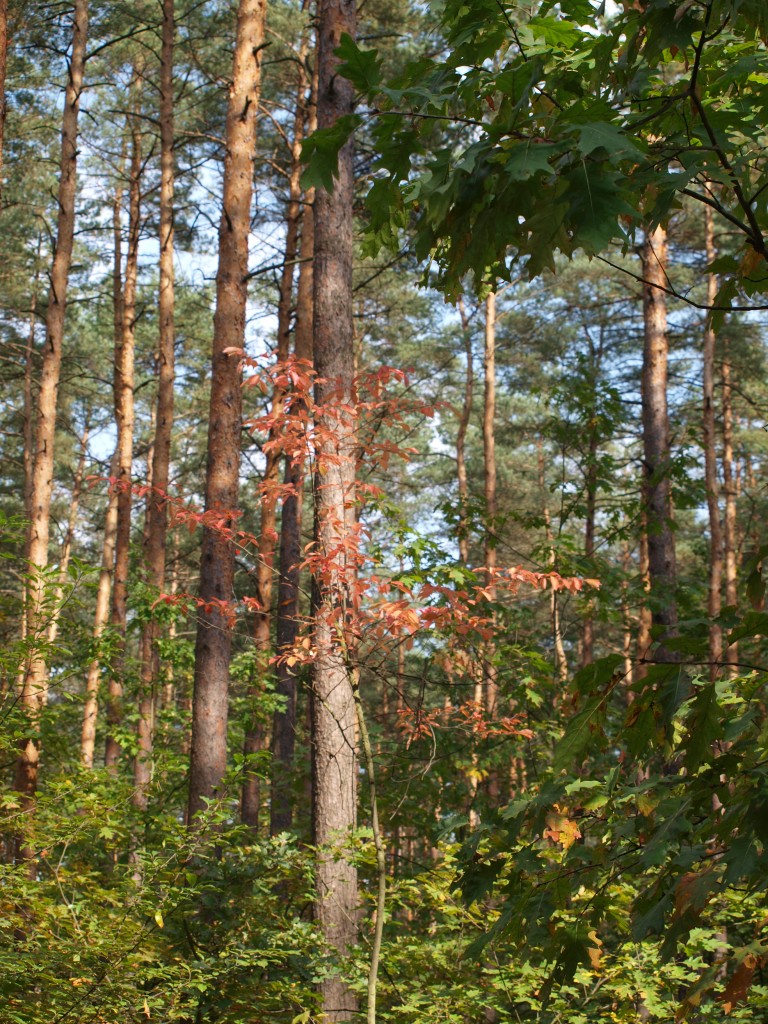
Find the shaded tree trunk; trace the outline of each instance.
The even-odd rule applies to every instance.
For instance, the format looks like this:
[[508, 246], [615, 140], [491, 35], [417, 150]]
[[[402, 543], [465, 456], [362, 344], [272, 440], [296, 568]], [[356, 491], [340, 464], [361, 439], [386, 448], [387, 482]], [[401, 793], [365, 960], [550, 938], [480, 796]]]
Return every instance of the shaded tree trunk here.
[[224, 165], [222, 214], [220, 223], [205, 496], [205, 510], [219, 512], [224, 529], [204, 526], [200, 570], [200, 606], [196, 636], [188, 813], [189, 823], [218, 791], [226, 769], [229, 671], [231, 648], [230, 611], [233, 603], [234, 549], [226, 531], [234, 521], [238, 497], [242, 409], [240, 353], [244, 345], [247, 290], [248, 246], [256, 138], [256, 129], [267, 0], [239, 0], [236, 41], [226, 118], [226, 152]]
[[[28, 635], [42, 641], [43, 628], [42, 611], [45, 589], [42, 573], [48, 563], [48, 554], [58, 388], [60, 376], [66, 299], [74, 238], [78, 116], [83, 82], [88, 16], [87, 0], [76, 0], [73, 15], [72, 49], [63, 111], [56, 243], [50, 277], [50, 287], [46, 319], [46, 332], [38, 400], [30, 505], [31, 512], [26, 554], [33, 576], [27, 597]], [[43, 644], [32, 653], [23, 683], [21, 699], [28, 716], [32, 735], [21, 741], [13, 785], [22, 795], [22, 810], [31, 808], [36, 793], [40, 746], [34, 736], [40, 712], [46, 669]], [[30, 861], [30, 872], [34, 875], [33, 852], [22, 839], [15, 853]]]
[[138, 71], [134, 70], [132, 89], [134, 109], [130, 117], [131, 157], [129, 176], [129, 228], [122, 302], [117, 297], [119, 293], [120, 225], [120, 189], [116, 197], [114, 217], [115, 251], [115, 293], [113, 297], [115, 313], [121, 315], [121, 327], [117, 327], [113, 384], [118, 456], [116, 469], [117, 505], [117, 522], [115, 560], [110, 619], [116, 634], [115, 653], [111, 662], [108, 683], [107, 723], [108, 727], [105, 749], [105, 766], [114, 771], [122, 749], [113, 732], [121, 725], [123, 716], [122, 698], [125, 667], [128, 579], [130, 556], [133, 452], [135, 413], [134, 409], [136, 300], [141, 210], [142, 133], [138, 117], [140, 82]]
[[[304, 460], [287, 458], [284, 479], [291, 489], [283, 503], [280, 540], [276, 635], [278, 655], [287, 655], [296, 644], [299, 629], [301, 538], [305, 467]], [[282, 658], [276, 666], [277, 682], [276, 691], [285, 701], [284, 709], [275, 712], [273, 723], [270, 831], [272, 835], [291, 828], [293, 818], [290, 784], [294, 761], [297, 721], [297, 681], [294, 669]], [[299, 359], [313, 362], [313, 314], [314, 190], [310, 190], [305, 197], [301, 228], [300, 256], [301, 260], [296, 303], [295, 357]], [[314, 131], [316, 117], [311, 109], [307, 128]]]
[[[663, 636], [672, 636], [677, 632], [676, 575], [675, 541], [672, 526], [670, 471], [670, 438], [667, 395], [669, 343], [668, 339], [665, 289], [667, 285], [667, 232], [660, 226], [647, 235], [643, 248], [643, 279], [644, 344], [642, 386], [642, 419], [643, 431], [645, 498], [647, 516], [648, 564], [652, 618]], [[677, 660], [664, 648], [663, 641], [656, 655], [657, 660]]]
[[[174, 311], [174, 115], [173, 58], [175, 27], [174, 0], [163, 0], [160, 76], [160, 131], [161, 143], [159, 295], [158, 385], [151, 467], [151, 490], [148, 495], [147, 522], [144, 556], [147, 583], [154, 589], [162, 590], [164, 584], [168, 520], [166, 499], [169, 479], [174, 399], [174, 352], [175, 334]], [[155, 715], [155, 696], [159, 667], [156, 643], [159, 632], [157, 622], [151, 618], [143, 629], [140, 641], [140, 687], [137, 755], [134, 761], [134, 804], [141, 809], [146, 808], [148, 787], [151, 779]]]
[[[350, 549], [355, 533], [355, 481], [356, 443], [354, 424], [343, 406], [351, 404], [354, 360], [352, 292], [354, 176], [352, 139], [339, 152], [338, 177], [333, 194], [318, 189], [315, 201], [314, 330], [314, 359], [319, 381], [316, 387], [316, 415], [315, 536], [318, 567], [314, 575], [315, 603], [314, 644], [317, 652], [313, 667], [312, 694], [313, 829], [317, 853], [315, 914], [324, 941], [344, 957], [357, 938], [357, 872], [349, 857], [338, 853], [356, 822], [356, 790], [355, 709], [348, 662], [340, 635], [350, 608], [349, 588], [356, 572]], [[318, 127], [327, 128], [354, 109], [352, 84], [337, 74], [335, 51], [344, 32], [356, 36], [356, 8], [354, 0], [320, 0], [318, 27]], [[342, 977], [333, 976], [320, 983], [321, 1011], [332, 1024], [355, 1019], [358, 999]]]
[[[560, 683], [566, 683], [568, 676], [568, 665], [563, 640], [559, 604], [557, 598], [557, 590], [550, 588], [550, 615], [552, 632], [556, 677]], [[545, 537], [548, 547], [548, 563], [550, 570], [554, 571], [556, 567], [556, 555], [551, 520], [551, 514], [546, 494], [546, 482], [543, 446], [540, 438], [537, 442], [538, 456], [538, 482], [542, 497], [542, 513], [545, 529]]]
[[[261, 497], [261, 514], [256, 575], [256, 587], [259, 606], [255, 612], [254, 639], [258, 658], [256, 683], [251, 692], [252, 700], [257, 701], [262, 692], [271, 650], [273, 589], [275, 549], [277, 545], [277, 494], [281, 460], [279, 446], [270, 446], [266, 458]], [[284, 257], [279, 289], [277, 316], [277, 363], [285, 362], [289, 355], [295, 269], [301, 212], [301, 148], [304, 132], [306, 97], [306, 60], [308, 41], [305, 35], [299, 48], [297, 95], [293, 137], [290, 144], [291, 157]], [[261, 781], [256, 771], [246, 774], [241, 797], [241, 817], [243, 822], [253, 828], [257, 828], [261, 801]], [[244, 739], [244, 754], [248, 758], [263, 749], [266, 741], [264, 724], [254, 717], [249, 724]], [[285, 391], [276, 385], [272, 400], [272, 416], [278, 415], [284, 402]], [[269, 432], [269, 441], [275, 443], [281, 428], [277, 423]]]
[[0, 209], [3, 204], [2, 198], [4, 170], [4, 140], [7, 111], [6, 83], [7, 71], [8, 33], [8, 0], [0, 0]]
[[[492, 293], [486, 297], [485, 314], [484, 383], [483, 443], [484, 459], [484, 489], [486, 522], [484, 552], [484, 559], [486, 570], [486, 589], [492, 603], [496, 598], [495, 572], [497, 565], [496, 535], [497, 497], [497, 471], [495, 445], [495, 419], [496, 397], [495, 356], [496, 295]], [[497, 672], [494, 664], [495, 650], [493, 642], [488, 642], [484, 652], [484, 671], [485, 701], [489, 716], [494, 717], [496, 713], [497, 697]]]
[[[723, 540], [719, 501], [719, 486], [717, 466], [715, 415], [714, 370], [716, 339], [710, 316], [705, 323], [703, 346], [703, 441], [710, 540], [708, 595], [710, 679], [716, 678], [723, 651], [722, 628], [716, 621], [721, 612], [721, 596], [723, 572]], [[705, 206], [705, 237], [707, 261], [710, 265], [716, 257], [713, 213], [710, 207]], [[707, 302], [710, 307], [714, 305], [718, 289], [717, 277], [709, 272], [707, 283]]]

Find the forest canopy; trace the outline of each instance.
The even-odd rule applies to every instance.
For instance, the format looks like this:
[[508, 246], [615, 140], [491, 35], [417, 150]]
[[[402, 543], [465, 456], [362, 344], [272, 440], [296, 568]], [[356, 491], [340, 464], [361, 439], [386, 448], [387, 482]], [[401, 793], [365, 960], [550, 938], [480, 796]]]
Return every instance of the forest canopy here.
[[0, 610], [0, 1021], [17, 1024], [168, 1022], [434, 1024], [767, 1020], [768, 633], [763, 562], [768, 556], [766, 336], [768, 301], [768, 8], [759, 0], [465, 0], [426, 5], [399, 0], [67, 0], [49, 5], [0, 0]]

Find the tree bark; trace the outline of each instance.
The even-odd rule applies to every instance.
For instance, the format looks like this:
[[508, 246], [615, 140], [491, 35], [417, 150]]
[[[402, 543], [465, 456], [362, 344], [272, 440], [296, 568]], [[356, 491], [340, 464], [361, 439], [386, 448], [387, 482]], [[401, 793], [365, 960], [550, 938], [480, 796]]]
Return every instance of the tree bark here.
[[673, 532], [670, 475], [670, 436], [667, 397], [668, 363], [669, 349], [665, 290], [666, 286], [667, 244], [666, 230], [659, 226], [647, 235], [643, 248], [643, 278], [644, 344], [642, 386], [642, 412], [650, 594], [653, 624], [661, 628], [662, 642], [656, 654], [656, 660], [675, 661], [663, 644], [663, 637], [676, 635], [677, 626], [675, 537]]
[[205, 503], [206, 512], [217, 511], [222, 527], [204, 526], [200, 570], [200, 605], [196, 638], [188, 811], [189, 823], [218, 791], [226, 769], [229, 671], [231, 648], [230, 610], [233, 602], [234, 549], [226, 531], [233, 525], [238, 497], [242, 398], [240, 353], [244, 346], [247, 291], [248, 249], [258, 107], [267, 0], [239, 0], [232, 80], [226, 113], [226, 150], [223, 181], [223, 205], [219, 233], [219, 254], [216, 289]]
[[[269, 655], [271, 648], [275, 550], [277, 545], [277, 496], [281, 459], [280, 448], [274, 445], [282, 428], [276, 423], [269, 431], [269, 445], [261, 489], [261, 514], [256, 575], [256, 588], [259, 605], [255, 612], [254, 639], [257, 655], [257, 680], [251, 691], [252, 700], [257, 701], [263, 692], [264, 680], [269, 670]], [[277, 315], [277, 363], [285, 362], [289, 356], [295, 268], [301, 211], [301, 153], [306, 109], [306, 58], [309, 39], [304, 35], [299, 48], [297, 94], [293, 137], [290, 144], [291, 158], [283, 267], [280, 280]], [[245, 778], [241, 798], [241, 816], [243, 823], [255, 829], [258, 824], [261, 800], [261, 779], [256, 771], [249, 771]], [[255, 755], [264, 748], [266, 741], [264, 724], [254, 716], [248, 724], [244, 740], [244, 753], [246, 757]], [[283, 387], [276, 386], [272, 397], [271, 414], [277, 417], [283, 405], [285, 394]]]
[[[728, 342], [724, 339], [722, 369], [722, 382], [723, 490], [725, 501], [723, 528], [723, 543], [726, 605], [734, 608], [738, 605], [736, 552], [737, 542], [737, 491], [734, 476], [733, 417], [731, 373], [731, 363]], [[738, 645], [734, 643], [726, 647], [724, 660], [727, 666], [728, 675], [732, 677], [736, 675], [738, 662]]]
[[3, 189], [4, 165], [4, 139], [7, 110], [6, 84], [7, 70], [8, 32], [8, 0], [0, 0], [0, 209], [3, 205], [2, 193]]
[[[556, 678], [561, 683], [566, 683], [568, 676], [568, 664], [563, 641], [559, 604], [557, 598], [557, 592], [554, 588], [550, 588], [550, 614], [552, 631]], [[551, 514], [547, 497], [543, 446], [540, 438], [537, 442], [538, 454], [538, 481], [542, 499], [542, 512], [545, 529], [545, 537], [548, 547], [548, 563], [550, 570], [554, 571], [556, 567], [556, 555], [551, 520]]]
[[[290, 780], [294, 762], [297, 719], [297, 679], [293, 669], [284, 658], [295, 647], [299, 630], [301, 538], [305, 468], [304, 460], [287, 458], [284, 479], [291, 489], [283, 502], [280, 540], [276, 635], [278, 657], [276, 693], [285, 700], [285, 707], [273, 715], [270, 832], [273, 836], [291, 828], [293, 815]], [[300, 266], [296, 306], [295, 355], [297, 359], [313, 362], [313, 311], [312, 307], [314, 234], [314, 190], [310, 190], [305, 196], [301, 227]], [[314, 130], [316, 119], [312, 108], [308, 122], [308, 131]]]
[[[497, 475], [495, 444], [495, 418], [496, 396], [495, 361], [496, 294], [491, 293], [486, 297], [484, 359], [484, 401], [483, 430], [485, 511], [486, 521], [484, 555], [486, 574], [486, 587], [491, 603], [496, 599], [495, 573], [497, 564], [496, 533], [497, 499], [496, 495]], [[495, 650], [493, 642], [489, 641], [484, 650], [484, 671], [485, 699], [488, 715], [492, 718], [496, 715], [497, 695], [497, 674], [494, 662]]]
[[[160, 592], [164, 586], [168, 521], [166, 497], [169, 480], [174, 399], [174, 348], [175, 340], [174, 299], [174, 107], [173, 56], [175, 31], [174, 0], [163, 0], [160, 76], [160, 105], [161, 177], [160, 184], [159, 329], [157, 375], [158, 383], [151, 468], [151, 489], [148, 495], [147, 527], [144, 555], [147, 584]], [[134, 804], [142, 810], [147, 807], [147, 793], [151, 778], [155, 720], [156, 689], [159, 667], [156, 644], [159, 633], [157, 622], [151, 617], [142, 631], [140, 642], [140, 684], [138, 733], [138, 752], [134, 762]]]
[[[60, 617], [77, 521], [87, 453], [89, 426], [86, 421], [80, 443], [80, 454], [74, 474], [67, 528], [63, 539], [59, 564], [59, 572], [51, 616], [48, 623], [47, 638], [49, 645], [53, 645], [58, 637]], [[45, 691], [40, 700], [44, 706], [47, 701], [48, 677], [46, 672]]]
[[[703, 345], [703, 440], [705, 467], [705, 480], [709, 518], [710, 544], [708, 591], [709, 641], [710, 679], [716, 678], [723, 651], [722, 628], [716, 620], [720, 616], [723, 569], [723, 541], [719, 500], [719, 486], [717, 465], [715, 416], [714, 371], [716, 339], [710, 315], [705, 324]], [[714, 236], [714, 221], [712, 209], [705, 205], [705, 242], [708, 265], [714, 261], [716, 254]], [[710, 272], [707, 279], [707, 306], [713, 306], [717, 296], [718, 286], [716, 275]]]
[[[356, 822], [356, 789], [355, 708], [348, 663], [343, 646], [344, 618], [351, 612], [350, 588], [354, 581], [356, 439], [353, 421], [345, 408], [351, 406], [354, 357], [352, 291], [354, 177], [352, 139], [339, 152], [337, 181], [332, 195], [320, 188], [315, 198], [314, 355], [318, 380], [316, 391], [315, 555], [319, 564], [314, 576], [315, 602], [314, 646], [316, 650], [312, 684], [313, 828], [317, 854], [315, 914], [324, 940], [343, 958], [357, 937], [357, 875], [355, 866], [342, 850]], [[354, 109], [352, 84], [337, 74], [336, 50], [344, 33], [356, 37], [356, 6], [354, 0], [320, 0], [318, 24], [318, 127], [329, 128]], [[341, 976], [331, 976], [320, 984], [321, 1010], [331, 1024], [355, 1019], [358, 999]]]
[[122, 702], [127, 618], [128, 577], [130, 557], [134, 425], [135, 349], [136, 300], [141, 211], [142, 133], [138, 113], [141, 80], [135, 68], [132, 85], [133, 112], [130, 116], [131, 158], [129, 177], [129, 232], [121, 310], [119, 299], [119, 279], [120, 189], [116, 197], [114, 214], [115, 252], [115, 312], [121, 315], [121, 325], [115, 332], [115, 360], [113, 384], [118, 456], [116, 469], [117, 507], [117, 522], [115, 560], [110, 621], [116, 633], [115, 653], [109, 668], [107, 717], [108, 731], [105, 748], [105, 766], [114, 771], [122, 749], [113, 732], [122, 724], [123, 712]]
[[460, 560], [465, 566], [468, 562], [469, 548], [468, 521], [468, 503], [469, 497], [465, 445], [472, 408], [474, 384], [474, 372], [471, 330], [463, 295], [459, 300], [459, 309], [466, 362], [466, 370], [463, 403], [459, 418], [456, 441], [457, 476], [459, 508], [458, 527], [458, 539]]
[[[42, 610], [45, 588], [42, 574], [48, 563], [48, 553], [58, 387], [60, 378], [66, 298], [74, 239], [78, 117], [83, 82], [88, 16], [87, 0], [76, 0], [73, 15], [72, 50], [63, 112], [56, 244], [50, 277], [50, 287], [46, 320], [46, 333], [37, 410], [34, 457], [30, 498], [31, 513], [26, 552], [33, 578], [28, 591], [28, 636], [42, 640]], [[46, 670], [44, 647], [33, 651], [25, 676], [21, 697], [29, 720], [31, 735], [21, 742], [15, 771], [14, 788], [22, 794], [22, 809], [32, 808], [37, 787], [39, 744], [35, 736], [41, 705]], [[31, 864], [30, 871], [34, 874], [33, 853], [22, 840], [16, 853]]]
[[[85, 699], [81, 737], [81, 759], [84, 767], [93, 768], [98, 708], [98, 694], [100, 679], [100, 659], [98, 653], [98, 645], [109, 616], [112, 579], [114, 573], [117, 518], [118, 490], [110, 484], [108, 500], [105, 516], [101, 567], [96, 595], [92, 636], [96, 651], [89, 665], [86, 682]], [[110, 471], [112, 478], [117, 474], [117, 450]]]

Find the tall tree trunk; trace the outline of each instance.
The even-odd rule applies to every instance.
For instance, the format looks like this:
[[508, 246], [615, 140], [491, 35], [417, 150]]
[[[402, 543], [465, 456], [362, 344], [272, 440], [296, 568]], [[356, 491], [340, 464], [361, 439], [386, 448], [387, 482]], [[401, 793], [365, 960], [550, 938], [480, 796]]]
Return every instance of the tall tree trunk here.
[[[315, 657], [312, 687], [313, 827], [317, 856], [315, 914], [324, 940], [343, 957], [357, 939], [357, 872], [350, 858], [337, 854], [356, 822], [356, 788], [355, 709], [349, 669], [339, 633], [350, 610], [350, 587], [356, 569], [349, 548], [355, 534], [355, 425], [343, 408], [351, 406], [354, 356], [352, 292], [354, 175], [352, 139], [339, 152], [337, 183], [332, 194], [320, 189], [315, 199], [314, 354], [317, 383], [315, 507], [315, 557], [330, 564], [315, 572]], [[318, 26], [318, 126], [326, 129], [354, 109], [354, 93], [350, 82], [337, 74], [336, 50], [344, 33], [356, 37], [356, 6], [354, 0], [320, 0]], [[321, 1011], [332, 1024], [354, 1019], [357, 1011], [357, 998], [342, 977], [333, 976], [320, 983]]]
[[[276, 635], [278, 656], [276, 693], [284, 699], [285, 706], [273, 715], [270, 832], [273, 836], [290, 828], [293, 822], [290, 781], [294, 760], [297, 722], [297, 682], [294, 670], [284, 658], [296, 644], [299, 628], [301, 538], [305, 466], [303, 460], [287, 458], [284, 479], [291, 489], [283, 502], [280, 540]], [[295, 354], [297, 359], [313, 362], [313, 317], [314, 189], [305, 194], [301, 223], [300, 266], [296, 305]], [[310, 133], [316, 126], [315, 105], [316, 89], [314, 84], [307, 129]]]
[[6, 83], [7, 71], [8, 31], [8, 0], [0, 0], [0, 209], [3, 204], [2, 198], [4, 170], [4, 140], [7, 111]]
[[[731, 373], [731, 363], [728, 342], [724, 340], [723, 348], [722, 375], [723, 488], [725, 503], [723, 526], [723, 542], [725, 581], [725, 597], [727, 606], [736, 607], [738, 603], [736, 551], [737, 543], [737, 494], [734, 475], [733, 416]], [[737, 673], [738, 657], [738, 644], [729, 644], [725, 651], [725, 659], [729, 676], [733, 677]]]
[[[101, 567], [96, 595], [92, 637], [96, 650], [89, 666], [86, 682], [81, 739], [81, 759], [84, 767], [93, 768], [98, 708], [98, 694], [100, 679], [100, 659], [98, 653], [98, 645], [109, 616], [111, 588], [115, 562], [115, 547], [117, 527], [118, 490], [110, 484], [104, 527]], [[118, 455], [116, 450], [109, 473], [113, 478], [117, 473]]]
[[[256, 575], [256, 587], [259, 606], [255, 613], [254, 638], [257, 655], [257, 680], [250, 692], [254, 703], [263, 692], [264, 680], [268, 672], [271, 636], [275, 548], [277, 544], [277, 496], [281, 459], [279, 447], [270, 445], [266, 455], [266, 462], [261, 491], [261, 514]], [[284, 259], [279, 288], [277, 319], [277, 363], [285, 362], [289, 355], [295, 269], [301, 211], [301, 148], [304, 132], [306, 97], [306, 75], [305, 64], [309, 40], [305, 34], [299, 49], [297, 95], [291, 153]], [[241, 816], [243, 823], [255, 829], [258, 823], [261, 800], [261, 781], [257, 771], [250, 771], [244, 780], [241, 798]], [[244, 737], [244, 753], [246, 757], [255, 755], [265, 747], [265, 725], [256, 719], [254, 709]], [[275, 386], [272, 401], [272, 415], [278, 415], [284, 401], [285, 393], [283, 387]], [[269, 440], [276, 443], [281, 428], [276, 424], [269, 432]]]
[[[486, 299], [484, 362], [484, 410], [483, 419], [484, 485], [486, 525], [485, 534], [484, 559], [486, 570], [486, 588], [491, 602], [495, 601], [496, 595], [495, 574], [497, 563], [496, 536], [497, 499], [496, 495], [497, 475], [495, 444], [495, 419], [496, 397], [495, 356], [496, 294], [490, 293]], [[494, 663], [495, 649], [492, 641], [486, 645], [484, 653], [484, 672], [485, 698], [488, 714], [492, 717], [496, 714], [497, 696], [497, 673]]]
[[[47, 565], [52, 491], [57, 398], [61, 367], [66, 299], [74, 237], [78, 116], [83, 80], [88, 19], [87, 0], [76, 0], [73, 15], [73, 40], [62, 122], [61, 160], [58, 196], [57, 238], [50, 278], [50, 287], [46, 320], [46, 333], [38, 401], [34, 459], [30, 499], [31, 513], [26, 554], [34, 575], [28, 592], [28, 616], [29, 636], [40, 640], [43, 625], [41, 613], [45, 592], [43, 573]], [[32, 735], [21, 742], [15, 771], [14, 788], [22, 794], [22, 809], [31, 809], [36, 792], [39, 757], [39, 743]], [[45, 681], [45, 655], [42, 647], [33, 652], [24, 680], [21, 698], [29, 719], [32, 734], [36, 733]], [[31, 859], [34, 853], [22, 840], [17, 853], [24, 859]], [[35, 873], [31, 862], [30, 872]]]
[[[568, 676], [568, 665], [563, 640], [559, 606], [557, 598], [557, 592], [554, 588], [550, 588], [550, 614], [555, 662], [555, 669], [557, 680], [561, 683], [566, 683]], [[543, 445], [540, 438], [537, 442], [538, 456], [538, 481], [542, 499], [542, 511], [545, 529], [545, 537], [548, 548], [548, 563], [550, 570], [554, 571], [556, 564], [556, 557], [549, 505], [547, 498]]]
[[[129, 228], [122, 302], [121, 329], [116, 330], [115, 363], [113, 381], [118, 456], [116, 475], [118, 518], [110, 622], [116, 633], [116, 646], [109, 672], [107, 716], [108, 730], [105, 749], [105, 764], [111, 771], [116, 768], [121, 749], [113, 731], [121, 725], [123, 714], [122, 702], [127, 618], [127, 601], [131, 527], [133, 450], [135, 415], [134, 411], [136, 298], [141, 215], [140, 204], [141, 195], [142, 143], [141, 126], [138, 115], [141, 79], [135, 69], [132, 89], [134, 112], [130, 117], [131, 145], [131, 160], [129, 176]], [[117, 237], [120, 232], [120, 209], [116, 198], [115, 209], [115, 268], [119, 276]], [[114, 298], [116, 312], [119, 300]]]
[[[723, 540], [719, 502], [715, 417], [714, 370], [716, 340], [710, 313], [706, 321], [703, 342], [703, 441], [705, 465], [705, 480], [709, 518], [710, 544], [708, 595], [710, 679], [716, 678], [723, 651], [722, 628], [715, 620], [720, 616], [723, 569]], [[707, 261], [710, 265], [716, 257], [713, 212], [709, 206], [705, 206], [705, 238]], [[707, 305], [713, 307], [718, 289], [716, 274], [709, 272], [707, 282]]]
[[[74, 475], [67, 526], [62, 544], [59, 565], [59, 572], [51, 616], [48, 623], [47, 638], [49, 644], [53, 645], [58, 637], [60, 618], [78, 515], [87, 451], [89, 425], [86, 421], [80, 443], [80, 454]], [[43, 705], [47, 702], [48, 678], [46, 673], [45, 691], [40, 700]]]
[[[588, 463], [585, 476], [586, 498], [586, 508], [584, 542], [584, 555], [591, 575], [593, 575], [591, 567], [595, 552], [597, 472], [596, 461], [598, 444], [596, 432], [590, 429], [588, 448]], [[588, 597], [584, 613], [582, 637], [581, 663], [582, 667], [590, 665], [594, 659], [594, 605]]]
[[469, 546], [468, 523], [468, 504], [469, 496], [465, 444], [472, 408], [474, 384], [474, 370], [471, 333], [471, 327], [462, 295], [459, 299], [459, 309], [466, 362], [466, 371], [463, 402], [459, 418], [456, 441], [457, 477], [459, 506], [458, 529], [458, 539], [460, 559], [465, 566], [468, 561]]
[[[169, 479], [174, 399], [174, 349], [175, 337], [174, 306], [174, 111], [173, 56], [175, 31], [174, 0], [163, 0], [160, 76], [160, 137], [161, 143], [159, 295], [158, 385], [151, 467], [151, 489], [148, 495], [147, 526], [144, 555], [147, 582], [153, 589], [162, 590], [164, 584], [168, 519], [166, 497]], [[159, 632], [157, 622], [151, 617], [143, 629], [140, 641], [140, 684], [138, 732], [138, 750], [134, 763], [134, 804], [141, 809], [146, 809], [148, 787], [151, 779], [156, 696], [159, 663], [156, 644]]]
[[[239, 0], [232, 80], [226, 114], [226, 149], [223, 184], [223, 204], [219, 235], [219, 258], [217, 275], [205, 503], [206, 511], [218, 510], [225, 525], [232, 526], [238, 498], [242, 398], [240, 352], [244, 347], [247, 292], [248, 247], [261, 67], [267, 0]], [[200, 571], [200, 607], [196, 640], [188, 813], [189, 823], [217, 792], [226, 769], [229, 667], [231, 650], [230, 610], [233, 598], [234, 548], [221, 528], [204, 527]]]
[[[647, 234], [643, 249], [643, 278], [644, 344], [642, 386], [642, 412], [648, 543], [648, 563], [653, 624], [659, 626], [662, 636], [673, 636], [677, 631], [675, 538], [672, 528], [671, 488], [669, 475], [670, 455], [670, 435], [667, 400], [668, 356], [669, 352], [665, 289], [667, 285], [667, 232], [660, 226]], [[662, 643], [656, 654], [657, 660], [675, 661]]]

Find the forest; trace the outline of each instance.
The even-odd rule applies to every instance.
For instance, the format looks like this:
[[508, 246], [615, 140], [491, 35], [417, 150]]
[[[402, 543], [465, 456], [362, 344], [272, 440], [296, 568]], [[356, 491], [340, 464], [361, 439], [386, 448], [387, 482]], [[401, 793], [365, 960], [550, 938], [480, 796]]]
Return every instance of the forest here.
[[763, 564], [768, 558], [768, 4], [753, 0], [0, 0], [0, 1024], [596, 1024], [768, 1022], [768, 621]]

